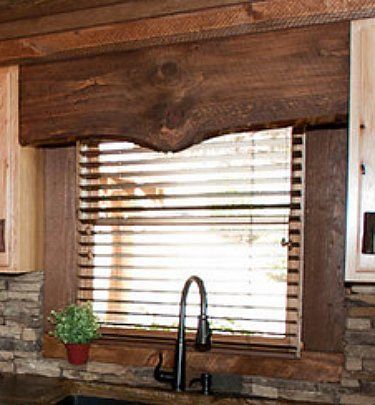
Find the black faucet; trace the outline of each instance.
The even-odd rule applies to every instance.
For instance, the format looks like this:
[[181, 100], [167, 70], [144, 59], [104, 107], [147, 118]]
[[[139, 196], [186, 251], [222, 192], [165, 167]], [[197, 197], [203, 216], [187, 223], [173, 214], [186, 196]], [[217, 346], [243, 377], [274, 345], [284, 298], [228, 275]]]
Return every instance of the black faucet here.
[[[175, 349], [174, 366], [173, 371], [170, 372], [161, 370], [163, 360], [161, 352], [159, 355], [159, 362], [155, 369], [154, 374], [155, 379], [162, 382], [170, 382], [175, 391], [185, 391], [186, 387], [186, 350], [185, 329], [186, 307], [186, 301], [190, 286], [194, 282], [198, 285], [200, 296], [200, 314], [198, 317], [198, 324], [195, 344], [195, 348], [200, 351], [208, 351], [211, 347], [211, 333], [207, 316], [207, 295], [203, 281], [197, 276], [191, 276], [185, 283], [181, 295], [178, 334]], [[211, 382], [208, 374], [202, 374], [201, 378], [202, 384], [203, 391], [208, 394], [209, 387], [203, 385]]]

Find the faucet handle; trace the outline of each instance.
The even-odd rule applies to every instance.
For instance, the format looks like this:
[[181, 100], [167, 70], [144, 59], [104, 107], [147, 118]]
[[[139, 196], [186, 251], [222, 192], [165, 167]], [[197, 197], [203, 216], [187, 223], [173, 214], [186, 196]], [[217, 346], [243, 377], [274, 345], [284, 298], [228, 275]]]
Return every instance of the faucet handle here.
[[191, 387], [196, 383], [200, 383], [202, 389], [202, 393], [205, 395], [207, 395], [211, 394], [212, 376], [211, 374], [207, 373], [202, 373], [200, 377], [198, 378], [192, 379], [189, 384], [189, 387]]
[[161, 369], [163, 361], [163, 355], [160, 351], [159, 354], [159, 361], [157, 365], [154, 370], [154, 377], [157, 381], [162, 382], [173, 382], [175, 378], [175, 374], [173, 372], [165, 371]]

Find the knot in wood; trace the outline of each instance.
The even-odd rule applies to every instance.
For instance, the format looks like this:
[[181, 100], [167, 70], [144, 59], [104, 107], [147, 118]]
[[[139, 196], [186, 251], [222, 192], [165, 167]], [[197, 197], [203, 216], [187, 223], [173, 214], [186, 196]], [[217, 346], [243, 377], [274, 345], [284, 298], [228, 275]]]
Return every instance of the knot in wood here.
[[174, 62], [167, 62], [163, 64], [162, 64], [160, 68], [160, 70], [162, 74], [165, 78], [173, 78], [177, 75], [179, 70], [177, 64]]

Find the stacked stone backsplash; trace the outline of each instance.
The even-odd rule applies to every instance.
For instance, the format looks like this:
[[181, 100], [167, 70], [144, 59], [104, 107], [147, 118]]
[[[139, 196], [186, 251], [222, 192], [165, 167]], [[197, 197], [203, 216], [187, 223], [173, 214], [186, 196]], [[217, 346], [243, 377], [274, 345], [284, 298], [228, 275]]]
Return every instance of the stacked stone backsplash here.
[[0, 371], [21, 374], [29, 374], [53, 377], [62, 377], [90, 381], [98, 381], [139, 386], [154, 386], [153, 370], [149, 368], [123, 367], [116, 364], [106, 364], [91, 362], [83, 366], [74, 366], [63, 360], [43, 358], [41, 350], [42, 345], [43, 327], [43, 273], [38, 272], [14, 276], [0, 276]]
[[33, 273], [20, 276], [0, 276], [0, 371], [7, 372], [17, 372], [18, 364], [22, 370], [22, 363], [37, 358], [41, 348], [41, 336], [43, 328], [42, 319], [42, 297], [43, 273]]
[[375, 404], [375, 285], [355, 285], [347, 289], [346, 295], [347, 305], [346, 334], [345, 332], [345, 369], [342, 376], [342, 384], [344, 392], [342, 398], [346, 403], [361, 404]]
[[[0, 276], [0, 371], [21, 374], [30, 374], [88, 381], [139, 386], [159, 386], [153, 378], [153, 368], [125, 367], [115, 364], [107, 364], [91, 362], [83, 366], [72, 366], [66, 360], [44, 359], [41, 353], [41, 344], [43, 329], [43, 273], [33, 273], [17, 276]], [[307, 403], [375, 404], [375, 286], [353, 286], [347, 290], [347, 328], [345, 338], [345, 367], [340, 384], [318, 383], [306, 381], [288, 380], [255, 376], [215, 375], [213, 380], [214, 388], [243, 395], [255, 395], [266, 398], [292, 400]]]

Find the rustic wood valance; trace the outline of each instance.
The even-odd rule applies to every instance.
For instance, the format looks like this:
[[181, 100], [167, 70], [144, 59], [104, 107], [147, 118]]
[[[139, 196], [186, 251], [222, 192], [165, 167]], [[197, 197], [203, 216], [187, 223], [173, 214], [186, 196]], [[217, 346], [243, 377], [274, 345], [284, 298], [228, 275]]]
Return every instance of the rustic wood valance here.
[[173, 45], [32, 66], [23, 66], [21, 70], [21, 144], [28, 145], [62, 144], [91, 137], [129, 140], [159, 150], [176, 151], [221, 133], [238, 130], [294, 124], [331, 123], [347, 115], [349, 61], [349, 23], [338, 23], [324, 26], [316, 26], [184, 44]]

